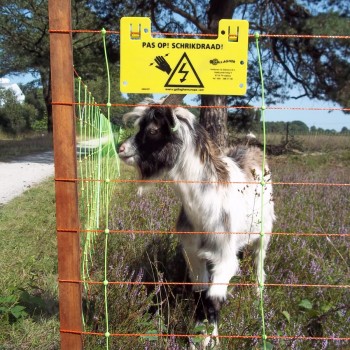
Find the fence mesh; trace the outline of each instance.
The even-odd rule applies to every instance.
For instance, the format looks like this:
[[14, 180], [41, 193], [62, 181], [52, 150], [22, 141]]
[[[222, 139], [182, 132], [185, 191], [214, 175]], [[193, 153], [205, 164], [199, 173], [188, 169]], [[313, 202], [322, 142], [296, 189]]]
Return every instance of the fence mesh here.
[[[191, 315], [188, 288], [194, 284], [184, 278], [174, 281], [168, 271], [180, 263], [175, 236], [179, 234], [211, 234], [211, 232], [176, 232], [173, 228], [178, 204], [170, 188], [172, 180], [141, 181], [127, 168], [120, 167], [115, 145], [120, 142], [122, 130], [113, 130], [110, 114], [113, 107], [131, 107], [135, 105], [113, 103], [110, 99], [111, 84], [105, 42], [106, 35], [118, 32], [74, 30], [75, 33], [93, 32], [102, 35], [102, 43], [105, 52], [108, 92], [105, 103], [97, 103], [77, 72], [76, 87], [77, 128], [79, 179], [56, 179], [56, 181], [71, 180], [78, 181], [80, 185], [80, 201], [82, 248], [82, 276], [80, 281], [59, 280], [59, 283], [75, 282], [84, 284], [84, 331], [80, 333], [84, 336], [86, 348], [161, 349], [184, 349], [187, 337], [198, 338], [199, 334], [192, 334]], [[332, 266], [333, 276], [324, 262], [316, 266], [295, 262], [298, 267], [311, 269], [316, 277], [314, 281], [303, 280], [304, 273], [300, 273], [301, 283], [295, 272], [283, 271], [283, 256], [275, 261], [268, 261], [267, 265], [271, 264], [268, 282], [262, 286], [258, 305], [252, 295], [257, 284], [248, 277], [242, 280], [234, 278], [229, 285], [230, 302], [233, 310], [223, 312], [223, 329], [219, 337], [226, 348], [248, 348], [343, 349], [350, 339], [346, 325], [349, 320], [349, 219], [344, 216], [338, 227], [316, 227], [313, 222], [292, 230], [298, 225], [291, 225], [291, 231], [281, 224], [276, 225], [281, 230], [271, 233], [255, 232], [263, 238], [265, 234], [270, 234], [280, 240], [269, 249], [277, 249], [284, 244], [288, 249], [303, 250], [310, 261], [318, 262], [318, 257], [309, 257], [320, 249], [334, 250], [339, 270]], [[349, 209], [349, 177], [343, 173], [331, 182], [321, 174], [317, 179], [302, 178], [298, 181], [288, 174], [272, 184], [281, 188], [279, 196], [282, 203], [307, 192], [309, 204], [326, 206], [327, 196], [332, 197], [332, 204], [337, 203]], [[151, 183], [156, 185], [155, 194], [140, 200], [136, 195], [136, 186]], [[263, 89], [262, 106], [215, 106], [215, 108], [253, 108], [261, 110], [262, 120], [269, 109], [287, 109], [288, 107], [265, 106]], [[289, 219], [300, 220], [306, 209], [299, 206], [301, 202], [296, 201], [296, 207], [290, 207], [291, 212], [298, 213]], [[256, 35], [256, 46], [259, 53], [259, 40], [270, 36], [303, 39], [311, 36]], [[350, 36], [324, 36], [317, 36], [317, 38], [332, 40], [350, 39]], [[286, 259], [292, 264], [293, 252], [282, 249]], [[298, 107], [293, 110], [318, 110], [323, 108]], [[294, 294], [297, 294], [297, 310], [287, 306], [295, 303]], [[264, 153], [266, 156], [266, 134], [264, 129], [263, 136]], [[137, 260], [148, 263], [148, 269], [137, 264]], [[213, 106], [185, 106], [185, 108], [210, 108]], [[258, 54], [261, 77], [263, 87], [263, 74], [260, 58]], [[321, 220], [319, 215], [325, 212], [321, 210], [315, 214], [315, 220]], [[311, 203], [315, 190], [322, 192]], [[343, 324], [335, 330], [328, 323]], [[75, 330], [61, 329], [62, 333], [75, 333]], [[102, 113], [100, 107], [107, 107], [107, 117]], [[194, 183], [192, 179], [181, 179], [182, 183]], [[53, 104], [65, 105], [65, 101], [53, 101]], [[319, 255], [323, 258], [331, 258], [326, 252]], [[348, 111], [350, 108], [326, 108]], [[282, 270], [279, 281], [275, 272]], [[243, 273], [248, 268], [245, 264], [241, 267]], [[163, 219], [162, 223], [157, 222], [157, 216]], [[291, 245], [285, 243], [288, 239], [292, 241]], [[175, 33], [160, 33], [165, 36]], [[165, 268], [159, 265], [169, 263]], [[329, 242], [326, 246], [321, 240]], [[289, 290], [283, 295], [283, 289]], [[249, 320], [244, 320], [240, 313]], [[58, 228], [63, 231], [69, 228]]]

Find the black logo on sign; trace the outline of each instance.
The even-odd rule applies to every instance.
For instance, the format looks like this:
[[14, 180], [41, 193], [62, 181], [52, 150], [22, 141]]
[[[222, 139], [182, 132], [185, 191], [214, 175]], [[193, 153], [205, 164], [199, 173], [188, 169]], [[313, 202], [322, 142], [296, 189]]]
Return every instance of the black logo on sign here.
[[174, 69], [171, 74], [164, 87], [180, 87], [203, 88], [204, 86], [186, 53], [184, 53]]

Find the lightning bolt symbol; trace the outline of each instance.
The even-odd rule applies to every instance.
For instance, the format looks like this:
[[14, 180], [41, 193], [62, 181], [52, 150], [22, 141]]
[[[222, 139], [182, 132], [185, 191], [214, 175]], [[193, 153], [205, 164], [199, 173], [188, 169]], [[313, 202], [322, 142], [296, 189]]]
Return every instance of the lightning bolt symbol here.
[[182, 79], [179, 80], [183, 83], [186, 79], [186, 75], [187, 76], [189, 72], [188, 70], [184, 70], [185, 66], [186, 66], [186, 62], [184, 63], [183, 64], [180, 70], [179, 69], [179, 73], [185, 74], [184, 75]]

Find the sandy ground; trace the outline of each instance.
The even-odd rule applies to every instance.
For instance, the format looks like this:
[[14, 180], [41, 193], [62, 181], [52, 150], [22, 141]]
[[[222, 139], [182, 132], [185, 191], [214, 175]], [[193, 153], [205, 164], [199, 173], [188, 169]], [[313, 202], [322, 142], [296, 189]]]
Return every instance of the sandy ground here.
[[5, 204], [14, 198], [20, 195], [25, 191], [33, 186], [54, 175], [54, 170], [53, 151], [24, 157], [8, 162], [0, 162], [0, 205]]

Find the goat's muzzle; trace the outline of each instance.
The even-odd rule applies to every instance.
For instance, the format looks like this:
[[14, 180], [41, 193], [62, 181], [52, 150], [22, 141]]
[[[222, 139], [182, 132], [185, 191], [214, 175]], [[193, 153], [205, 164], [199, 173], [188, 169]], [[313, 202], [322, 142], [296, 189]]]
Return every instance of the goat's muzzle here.
[[127, 139], [120, 147], [118, 153], [119, 158], [127, 164], [130, 165], [135, 165], [136, 160], [135, 158], [136, 154], [135, 147], [134, 147], [132, 142], [130, 142], [130, 139]]

